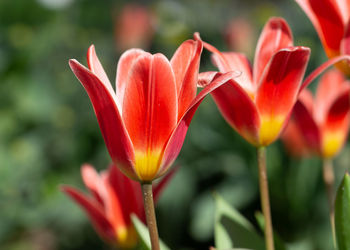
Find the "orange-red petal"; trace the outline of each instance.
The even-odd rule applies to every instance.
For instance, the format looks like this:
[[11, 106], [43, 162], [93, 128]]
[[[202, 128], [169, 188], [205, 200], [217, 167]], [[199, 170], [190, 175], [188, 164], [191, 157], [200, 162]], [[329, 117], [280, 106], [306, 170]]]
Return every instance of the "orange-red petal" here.
[[140, 180], [149, 181], [153, 179], [157, 174], [161, 158], [165, 145], [176, 125], [177, 121], [177, 104], [175, 78], [169, 61], [161, 54], [152, 55], [147, 53], [138, 57], [131, 69], [125, 90], [123, 109], [123, 118], [131, 139], [133, 143], [135, 151], [135, 169]]
[[122, 112], [122, 108], [124, 97], [125, 90], [127, 82], [131, 67], [137, 58], [139, 56], [145, 53], [147, 53], [140, 49], [130, 49], [123, 53], [120, 58], [118, 62], [116, 77], [116, 96], [119, 110]]
[[293, 112], [294, 118], [299, 130], [300, 130], [304, 138], [304, 140], [307, 144], [308, 146], [313, 152], [318, 153], [320, 152], [321, 142], [321, 132], [318, 126], [314, 120], [312, 114], [307, 107], [307, 105], [304, 105], [303, 101], [299, 100], [298, 100], [294, 107]]
[[111, 93], [114, 92], [114, 91], [108, 77], [105, 72], [97, 56], [94, 45], [91, 45], [88, 50], [87, 55], [87, 60], [90, 71], [96, 75], [99, 79]]
[[80, 207], [84, 210], [89, 217], [95, 229], [99, 234], [102, 238], [108, 242], [113, 242], [115, 238], [115, 232], [113, 226], [110, 222], [105, 215], [103, 210], [101, 206], [97, 202], [85, 196], [83, 193], [76, 189], [68, 186], [61, 186], [61, 190], [65, 193], [72, 199], [78, 203]]
[[229, 52], [223, 52], [219, 54], [217, 53], [212, 53], [212, 61], [218, 68], [223, 73], [231, 71], [239, 71], [241, 72], [240, 76], [236, 77], [235, 80], [238, 84], [248, 92], [253, 94], [255, 90], [255, 85], [252, 78], [252, 69], [249, 61], [245, 55], [241, 53]]
[[175, 160], [180, 152], [182, 146], [189, 126], [192, 119], [197, 109], [204, 98], [207, 95], [222, 85], [228, 82], [228, 80], [238, 75], [236, 73], [230, 72], [225, 74], [218, 73], [218, 76], [199, 93], [193, 101], [183, 116], [179, 121], [168, 142], [167, 143], [164, 153], [160, 171], [158, 173], [157, 177], [164, 175]]
[[345, 141], [349, 131], [350, 119], [350, 87], [348, 84], [347, 88], [342, 91], [331, 106], [326, 117], [325, 122], [322, 127], [323, 137], [322, 153], [324, 157], [328, 158], [333, 156], [340, 151]]
[[260, 120], [258, 112], [252, 100], [249, 96], [244, 90], [235, 80], [231, 79], [230, 81], [214, 91], [212, 93], [213, 98], [225, 120], [242, 136], [249, 142], [254, 145], [258, 145], [258, 132], [260, 124]]
[[138, 216], [141, 220], [144, 220], [143, 206], [143, 202], [141, 190], [140, 183], [132, 180], [124, 175], [115, 165], [111, 165], [108, 170], [109, 172], [108, 177], [105, 182], [110, 186], [112, 191], [111, 196], [115, 196], [120, 201], [123, 217], [126, 225], [129, 226], [131, 225], [130, 216], [133, 213]]
[[92, 166], [88, 164], [84, 164], [81, 168], [81, 173], [83, 181], [85, 185], [89, 190], [90, 192], [99, 203], [103, 206], [104, 206], [104, 204], [103, 197], [101, 197], [101, 193], [105, 192], [104, 191], [102, 180], [97, 172]]
[[175, 76], [178, 104], [178, 119], [180, 119], [187, 109], [190, 104], [196, 96], [198, 73], [200, 60], [200, 56], [203, 48], [203, 44], [201, 40], [196, 41], [192, 40], [187, 40], [177, 49], [170, 62]]
[[255, 84], [258, 84], [268, 63], [274, 54], [281, 49], [288, 47], [293, 46], [293, 40], [292, 33], [287, 23], [283, 18], [273, 17], [268, 20], [264, 27], [259, 39], [256, 49], [254, 61], [254, 70], [253, 75]]
[[134, 159], [134, 154], [133, 147], [119, 112], [115, 101], [115, 97], [101, 81], [96, 75], [75, 60], [70, 60], [69, 64], [72, 70], [84, 87], [88, 94], [91, 101], [104, 139], [108, 150], [114, 162], [116, 162], [121, 169], [131, 178], [136, 178], [136, 176], [132, 166]]
[[309, 58], [310, 50], [304, 47], [292, 47], [290, 48], [282, 49], [272, 57], [264, 72], [257, 92], [256, 103], [257, 108], [260, 115], [260, 126], [259, 137], [260, 145], [267, 146], [277, 139], [285, 125], [296, 101], [307, 64]]
[[272, 57], [263, 75], [257, 92], [256, 103], [258, 109], [261, 116], [270, 117], [276, 117], [281, 116], [286, 117], [291, 111], [295, 103], [308, 61], [310, 53], [310, 49], [303, 47], [292, 47], [290, 48], [282, 49]]
[[326, 72], [321, 78], [316, 92], [315, 103], [315, 107], [317, 107], [315, 110], [314, 116], [316, 120], [319, 124], [323, 122], [331, 105], [333, 104], [334, 100], [339, 94], [339, 92], [344, 85], [345, 79], [344, 75], [338, 70], [333, 69]]
[[340, 43], [343, 37], [345, 28], [345, 24], [343, 20], [342, 14], [339, 9], [335, 0], [296, 0], [296, 1], [308, 16], [315, 28], [325, 48], [326, 52], [329, 57], [333, 57], [339, 54], [340, 47]]

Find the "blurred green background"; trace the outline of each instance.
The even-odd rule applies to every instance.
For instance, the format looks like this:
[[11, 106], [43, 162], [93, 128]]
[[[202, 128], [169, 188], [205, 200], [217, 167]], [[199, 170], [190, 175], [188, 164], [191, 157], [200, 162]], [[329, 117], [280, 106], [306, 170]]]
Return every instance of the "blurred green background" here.
[[[101, 171], [110, 162], [94, 113], [87, 95], [69, 68], [68, 59], [75, 58], [86, 65], [85, 55], [90, 44], [94, 44], [100, 59], [113, 83], [116, 66], [121, 52], [130, 45], [120, 38], [125, 35], [120, 29], [120, 19], [123, 7], [132, 1], [54, 0], [0, 0], [0, 250], [49, 250], [108, 249], [96, 235], [86, 217], [79, 208], [59, 191], [59, 185], [63, 183], [84, 188], [80, 176], [80, 165], [88, 161]], [[225, 122], [209, 96], [198, 110], [191, 125], [184, 146], [176, 163], [182, 166], [159, 202], [157, 209], [160, 237], [173, 249], [206, 249], [213, 244], [213, 220], [214, 204], [212, 196], [213, 191], [219, 193], [255, 224], [254, 212], [260, 210], [255, 150], [235, 133]], [[289, 23], [293, 31], [296, 45], [311, 46], [312, 54], [308, 72], [325, 60], [325, 55], [311, 23], [293, 0], [275, 1], [259, 0], [239, 1], [190, 0], [174, 1], [138, 1], [149, 9], [153, 16], [146, 40], [141, 40], [139, 45], [152, 52], [160, 52], [170, 57], [182, 41], [192, 37], [193, 32], [199, 31], [203, 39], [215, 45], [221, 50], [238, 49], [245, 51], [252, 59], [257, 39], [262, 27], [270, 16], [283, 16]], [[268, 148], [268, 165], [273, 223], [277, 232], [292, 250], [331, 249], [332, 243], [326, 196], [321, 176], [321, 162], [315, 158], [300, 160], [290, 158], [279, 141]], [[348, 144], [335, 161], [337, 186], [350, 161], [350, 147]], [[208, 52], [204, 52], [200, 71], [212, 70]], [[227, 33], [228, 23], [233, 23], [234, 30]], [[231, 34], [231, 43], [226, 41]]]

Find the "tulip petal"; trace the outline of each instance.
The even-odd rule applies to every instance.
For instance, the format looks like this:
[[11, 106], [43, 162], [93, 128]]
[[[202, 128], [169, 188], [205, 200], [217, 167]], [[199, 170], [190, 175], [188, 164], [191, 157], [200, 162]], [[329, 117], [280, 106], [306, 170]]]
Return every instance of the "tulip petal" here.
[[164, 147], [176, 125], [177, 121], [177, 104], [175, 78], [170, 63], [163, 55], [159, 54], [153, 55], [149, 54], [145, 54], [138, 57], [131, 69], [125, 91], [123, 110], [123, 118], [124, 120], [135, 149], [135, 168], [140, 180], [147, 181], [151, 180], [157, 173]]
[[314, 80], [323, 72], [328, 68], [340, 62], [349, 63], [350, 61], [350, 56], [348, 55], [340, 55], [342, 56], [338, 56], [331, 59], [322, 64], [312, 72], [309, 74], [307, 78], [303, 82], [299, 92], [300, 92], [306, 87]]
[[296, 119], [291, 118], [288, 123], [288, 124], [286, 128], [281, 135], [281, 138], [285, 147], [289, 154], [291, 154], [293, 157], [300, 158], [304, 157], [309, 155], [310, 151], [309, 147], [306, 142], [304, 136], [300, 130], [295, 120]]
[[345, 87], [334, 101], [330, 107], [326, 115], [326, 125], [328, 129], [333, 129], [331, 128], [337, 129], [341, 127], [346, 130], [345, 128], [348, 127], [348, 120], [350, 113], [350, 85], [347, 81], [347, 86]]
[[130, 49], [123, 53], [120, 58], [118, 62], [116, 77], [116, 97], [118, 104], [119, 111], [122, 112], [123, 108], [122, 106], [123, 104], [125, 89], [128, 77], [131, 67], [137, 58], [141, 55], [145, 53], [147, 53], [140, 49]]
[[334, 156], [337, 152], [338, 153], [344, 144], [349, 130], [350, 120], [350, 86], [348, 85], [346, 89], [344, 89], [340, 95], [336, 98], [334, 102], [331, 106], [329, 110], [324, 123], [322, 127], [323, 134], [322, 143], [322, 151], [323, 157], [329, 158]]
[[79, 204], [80, 206], [86, 213], [89, 217], [94, 227], [101, 237], [108, 242], [112, 242], [115, 238], [115, 232], [112, 224], [108, 220], [104, 214], [104, 212], [99, 204], [85, 196], [82, 192], [79, 191], [74, 188], [67, 186], [61, 186], [61, 190], [69, 196], [73, 200]]
[[121, 204], [121, 208], [125, 223], [130, 226], [130, 215], [133, 213], [137, 215], [141, 219], [145, 218], [144, 217], [143, 201], [140, 183], [132, 180], [123, 174], [116, 166], [113, 165], [108, 168], [109, 173], [107, 181], [109, 186], [113, 189], [113, 196], [117, 197]]
[[201, 72], [199, 75], [198, 80], [198, 84], [197, 82], [198, 87], [204, 88], [205, 87], [211, 83], [214, 78], [217, 74], [219, 72], [215, 71], [209, 71], [205, 72]]
[[265, 25], [261, 34], [257, 45], [256, 50], [254, 61], [254, 70], [253, 74], [254, 78], [254, 83], [257, 84], [260, 82], [263, 72], [271, 58], [275, 53], [281, 49], [288, 47], [293, 46], [293, 40], [292, 33], [286, 21], [281, 18], [274, 17], [269, 19]]
[[222, 85], [228, 82], [232, 78], [236, 77], [238, 73], [229, 72], [224, 74], [218, 73], [218, 76], [198, 94], [191, 104], [188, 109], [183, 116], [179, 121], [170, 138], [167, 143], [164, 153], [160, 171], [158, 171], [157, 177], [163, 176], [175, 160], [180, 152], [182, 146], [189, 126], [194, 114], [206, 95], [210, 93]]
[[260, 146], [266, 146], [276, 140], [285, 126], [294, 105], [296, 101], [300, 86], [304, 75], [310, 52], [309, 48], [301, 47], [293, 47], [280, 50], [271, 59], [264, 72], [257, 92], [256, 103], [257, 108], [260, 115], [261, 122], [259, 134], [260, 142]]
[[349, 55], [350, 53], [350, 19], [347, 23], [347, 24], [344, 36], [341, 42], [341, 54], [345, 54]]
[[[219, 72], [225, 73], [231, 71], [240, 71], [241, 74], [236, 80], [244, 89], [251, 93], [254, 93], [255, 87], [252, 78], [252, 71], [251, 66], [249, 61], [245, 55], [241, 53], [229, 52], [221, 52], [211, 45], [205, 42], [203, 42], [205, 48], [209, 51], [213, 53], [212, 60], [214, 64], [221, 71]], [[197, 36], [195, 34], [196, 39], [200, 39], [198, 33]], [[205, 72], [200, 74], [207, 73]]]
[[350, 0], [336, 0], [338, 7], [339, 10], [342, 16], [343, 22], [343, 23], [347, 23], [349, 19], [350, 9]]
[[100, 128], [108, 150], [114, 162], [118, 163], [118, 165], [130, 178], [136, 178], [132, 165], [134, 158], [134, 154], [132, 145], [118, 110], [113, 93], [110, 93], [104, 84], [100, 81], [98, 77], [74, 59], [69, 61], [69, 65], [76, 76], [84, 87], [88, 94], [93, 106]]
[[247, 93], [244, 90], [236, 81], [231, 79], [228, 84], [222, 86], [211, 93], [215, 102], [226, 121], [242, 136], [249, 142], [254, 145], [258, 145], [258, 131], [260, 123], [260, 118], [254, 103]]
[[102, 185], [100, 177], [96, 170], [90, 165], [88, 164], [84, 164], [81, 168], [81, 173], [83, 181], [85, 185], [89, 190], [94, 197], [101, 205], [102, 206], [104, 206], [103, 198], [101, 197], [100, 193], [104, 191], [101, 188]]
[[195, 41], [191, 40], [187, 40], [177, 49], [170, 62], [175, 75], [177, 95], [178, 101], [178, 119], [181, 118], [184, 113], [187, 109], [189, 105], [196, 96], [197, 84], [198, 73], [200, 60], [200, 56], [203, 48], [202, 40]]
[[316, 120], [319, 124], [323, 122], [331, 104], [335, 101], [334, 100], [339, 94], [340, 89], [344, 86], [345, 78], [341, 72], [335, 69], [327, 71], [320, 79], [316, 94], [315, 103], [315, 107], [317, 107], [314, 114]]
[[240, 71], [241, 75], [234, 79], [236, 82], [249, 93], [254, 93], [255, 87], [253, 83], [251, 66], [249, 61], [245, 55], [241, 53], [227, 52], [223, 52], [220, 54], [213, 54], [212, 59], [213, 63], [218, 67], [221, 72]]
[[87, 55], [87, 59], [89, 68], [92, 73], [94, 73], [110, 92], [113, 93], [114, 91], [110, 82], [96, 54], [95, 48], [94, 45], [91, 45], [88, 50]]
[[296, 100], [305, 71], [309, 57], [310, 51], [308, 48], [302, 47], [294, 47], [281, 50], [272, 57], [263, 75], [257, 92], [256, 103], [258, 109], [261, 116], [274, 117], [281, 116], [286, 117], [290, 112]]
[[296, 1], [308, 16], [314, 26], [327, 53], [328, 57], [333, 57], [339, 54], [340, 46], [340, 42], [343, 38], [345, 27], [345, 23], [343, 22], [342, 15], [337, 5], [334, 0], [296, 0]]
[[304, 140], [307, 144], [310, 149], [318, 154], [320, 151], [321, 144], [320, 131], [318, 126], [315, 122], [312, 116], [306, 105], [304, 105], [303, 101], [299, 100], [298, 100], [294, 107], [293, 112], [294, 118], [296, 123], [304, 138]]

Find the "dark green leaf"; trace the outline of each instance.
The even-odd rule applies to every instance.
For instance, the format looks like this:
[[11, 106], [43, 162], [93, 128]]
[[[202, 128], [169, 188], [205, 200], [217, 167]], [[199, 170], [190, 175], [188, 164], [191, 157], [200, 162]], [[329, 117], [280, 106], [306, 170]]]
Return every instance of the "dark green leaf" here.
[[340, 186], [337, 193], [335, 204], [335, 221], [336, 235], [338, 247], [339, 250], [346, 250], [350, 249], [350, 177], [348, 173], [346, 173]]

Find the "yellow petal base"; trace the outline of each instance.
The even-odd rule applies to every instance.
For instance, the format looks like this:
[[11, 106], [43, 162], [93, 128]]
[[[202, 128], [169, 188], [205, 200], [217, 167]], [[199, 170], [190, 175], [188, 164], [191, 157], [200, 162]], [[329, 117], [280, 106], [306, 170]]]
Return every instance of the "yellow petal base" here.
[[343, 133], [342, 133], [338, 131], [329, 131], [324, 133], [322, 141], [322, 156], [325, 158], [331, 158], [335, 156], [338, 153], [342, 146], [343, 145], [344, 137]]
[[158, 172], [161, 160], [161, 152], [160, 150], [158, 151], [154, 151], [144, 152], [136, 151], [135, 154], [135, 169], [136, 173], [138, 176], [140, 181], [152, 181], [155, 177]]
[[120, 248], [123, 249], [130, 249], [135, 247], [138, 241], [137, 233], [132, 225], [128, 226], [130, 227], [120, 227], [118, 228], [116, 233], [117, 239], [116, 245]]
[[276, 140], [280, 133], [285, 119], [284, 117], [277, 116], [279, 117], [262, 117], [261, 122], [259, 133], [259, 141], [260, 145], [257, 146], [266, 146], [270, 144]]

